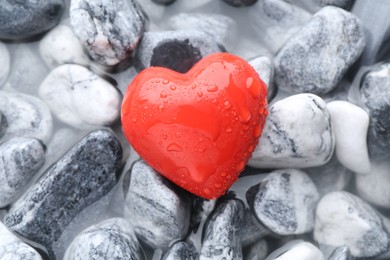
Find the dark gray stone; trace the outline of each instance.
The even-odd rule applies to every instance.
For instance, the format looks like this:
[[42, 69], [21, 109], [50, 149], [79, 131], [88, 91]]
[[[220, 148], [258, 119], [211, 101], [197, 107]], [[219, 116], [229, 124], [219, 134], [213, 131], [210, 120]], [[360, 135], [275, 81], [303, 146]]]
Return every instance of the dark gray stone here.
[[238, 7], [244, 7], [253, 5], [258, 1], [256, 0], [223, 0], [225, 3], [231, 6]]
[[144, 35], [137, 54], [138, 66], [140, 70], [152, 66], [156, 66], [165, 67], [182, 73], [186, 72], [197, 62], [209, 54], [219, 52], [223, 52], [224, 48], [218, 44], [204, 32], [192, 30], [188, 30], [184, 31], [169, 31], [147, 32]]
[[308, 92], [318, 94], [328, 93], [335, 88], [349, 67], [357, 60], [364, 48], [365, 44], [365, 38], [363, 30], [363, 26], [358, 18], [354, 15], [340, 8], [331, 6], [328, 6], [323, 8], [313, 16], [313, 18], [298, 32], [288, 40], [278, 53], [275, 59], [275, 79], [279, 88], [292, 93], [299, 93]]
[[33, 138], [19, 137], [14, 137], [1, 144], [0, 145], [0, 208], [6, 206], [15, 200], [15, 198], [29, 182], [33, 178], [35, 174], [43, 165], [45, 161], [45, 146], [39, 141]]
[[119, 178], [117, 174], [121, 164], [122, 154], [122, 150], [121, 145], [113, 133], [107, 130], [96, 130], [87, 135], [44, 173], [10, 209], [4, 218], [4, 224], [12, 230], [24, 237], [46, 247], [51, 254], [50, 247], [61, 235], [64, 230], [74, 217], [81, 211], [108, 193], [117, 182]]
[[183, 239], [187, 233], [189, 228], [191, 202], [189, 198], [185, 193], [154, 170], [142, 160], [140, 160], [134, 163], [128, 174], [130, 174], [130, 182], [125, 201], [125, 217], [131, 222], [137, 236], [141, 240], [149, 246], [155, 249], [166, 249], [172, 241]]
[[70, 19], [74, 32], [87, 49], [89, 53], [95, 61], [104, 66], [116, 66], [121, 63], [127, 63], [133, 51], [137, 46], [145, 29], [145, 16], [142, 10], [134, 0], [124, 1], [105, 1], [101, 0], [97, 1], [77, 0], [72, 0], [70, 8]]
[[0, 111], [0, 138], [4, 135], [8, 126], [8, 123], [6, 118], [4, 114]]
[[164, 255], [163, 254], [162, 260], [196, 260], [200, 257], [194, 246], [185, 242], [176, 242], [176, 243], [172, 245]]
[[218, 203], [214, 211], [210, 215], [205, 224], [203, 231], [203, 235], [200, 260], [204, 260], [208, 259], [213, 260], [238, 260], [242, 259], [242, 255], [241, 232], [240, 228], [244, 217], [244, 205], [242, 201], [235, 199], [221, 199]]
[[92, 226], [83, 231], [78, 235], [77, 235], [68, 248], [63, 259], [66, 260], [80, 260], [109, 259], [117, 259], [136, 260], [143, 259], [143, 252], [140, 246], [132, 228], [129, 222], [121, 218], [113, 218]]
[[53, 0], [41, 1], [27, 0], [23, 1], [5, 0], [0, 4], [0, 39], [10, 39], [12, 40], [30, 37], [43, 33], [54, 27], [59, 21], [64, 9], [64, 0]]
[[169, 5], [175, 2], [177, 0], [151, 0], [154, 2], [158, 4], [165, 5]]
[[329, 257], [328, 260], [351, 260], [353, 259], [350, 253], [350, 250], [345, 246], [340, 246], [342, 247], [337, 247]]

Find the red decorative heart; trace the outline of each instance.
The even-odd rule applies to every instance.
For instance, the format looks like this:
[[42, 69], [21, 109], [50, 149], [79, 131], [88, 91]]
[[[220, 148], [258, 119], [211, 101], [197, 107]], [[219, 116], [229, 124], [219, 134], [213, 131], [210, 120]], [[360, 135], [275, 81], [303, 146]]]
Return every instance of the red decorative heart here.
[[203, 198], [214, 199], [224, 194], [236, 180], [248, 161], [262, 131], [267, 114], [267, 88], [254, 69], [244, 60], [236, 56], [226, 53], [217, 53], [204, 58], [185, 74], [181, 74], [165, 68], [153, 67], [144, 70], [138, 74], [129, 86], [122, 104], [122, 123], [124, 132], [129, 142], [142, 158], [155, 170], [173, 182], [185, 189]]

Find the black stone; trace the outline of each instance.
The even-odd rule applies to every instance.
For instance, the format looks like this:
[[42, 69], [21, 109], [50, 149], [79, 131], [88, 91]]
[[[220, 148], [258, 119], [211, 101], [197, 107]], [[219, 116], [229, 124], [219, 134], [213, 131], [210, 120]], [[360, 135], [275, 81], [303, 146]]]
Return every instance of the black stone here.
[[194, 246], [185, 242], [179, 241], [181, 242], [177, 242], [170, 247], [167, 252], [163, 255], [162, 260], [196, 260], [200, 257]]
[[20, 1], [12, 0], [6, 0], [1, 2], [0, 7], [0, 39], [17, 40], [34, 36], [45, 32], [57, 25], [60, 19], [64, 9], [64, 0], [58, 0], [37, 1], [29, 0]]
[[7, 127], [8, 127], [8, 123], [6, 118], [4, 114], [0, 112], [0, 139], [3, 136], [6, 131]]
[[74, 217], [81, 211], [108, 193], [117, 182], [119, 178], [117, 173], [121, 165], [122, 155], [122, 148], [120, 143], [112, 132], [105, 130], [97, 130], [87, 135], [44, 173], [36, 183], [32, 185], [28, 191], [12, 206], [4, 218], [4, 224], [9, 228], [24, 237], [46, 247], [50, 254], [50, 245], [54, 243], [61, 235], [64, 230]]
[[165, 5], [169, 5], [175, 2], [177, 0], [151, 0], [154, 2], [158, 4]]
[[231, 6], [238, 7], [242, 7], [254, 5], [257, 1], [258, 0], [223, 0], [225, 3]]

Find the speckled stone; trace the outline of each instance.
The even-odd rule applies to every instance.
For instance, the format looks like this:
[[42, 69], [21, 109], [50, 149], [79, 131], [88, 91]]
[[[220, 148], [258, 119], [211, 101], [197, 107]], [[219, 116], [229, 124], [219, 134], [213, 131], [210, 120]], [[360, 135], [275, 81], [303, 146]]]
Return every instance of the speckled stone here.
[[186, 194], [155, 171], [143, 161], [140, 160], [134, 163], [128, 174], [130, 174], [130, 183], [125, 200], [125, 218], [130, 221], [138, 238], [151, 247], [155, 249], [166, 249], [172, 241], [183, 239], [187, 233], [189, 225], [191, 202]]
[[191, 244], [184, 242], [180, 241], [173, 244], [164, 255], [163, 254], [162, 260], [196, 260], [200, 257], [195, 247]]
[[45, 161], [45, 148], [43, 144], [36, 139], [23, 137], [14, 137], [0, 144], [0, 208], [6, 206], [15, 200], [17, 195], [21, 192], [33, 177], [36, 172], [42, 167]]
[[270, 101], [275, 97], [277, 90], [276, 84], [275, 86], [274, 83], [274, 65], [272, 60], [266, 56], [260, 56], [249, 60], [248, 62], [256, 71], [267, 86], [268, 94], [267, 92], [267, 97], [268, 101]]
[[72, 242], [68, 248], [63, 259], [64, 260], [69, 260], [116, 259], [121, 259], [134, 260], [143, 259], [143, 253], [132, 228], [129, 222], [121, 218], [113, 218], [92, 226], [81, 232]]
[[8, 39], [15, 40], [30, 37], [47, 31], [56, 25], [59, 21], [65, 7], [64, 0], [52, 0], [42, 1], [27, 0], [23, 1], [2, 1], [0, 8], [0, 39]]
[[7, 47], [4, 43], [0, 42], [0, 58], [2, 65], [1, 63], [0, 70], [0, 88], [6, 80], [10, 71], [10, 67], [11, 63], [10, 62], [10, 55]]
[[209, 216], [205, 224], [203, 231], [201, 253], [199, 260], [242, 260], [242, 250], [240, 228], [244, 215], [244, 205], [242, 201], [235, 199], [226, 199], [219, 202], [214, 211]]
[[136, 1], [132, 0], [126, 1], [100, 0], [96, 1], [78, 0], [72, 0], [70, 8], [70, 19], [74, 32], [86, 48], [93, 59], [100, 64], [107, 66], [115, 66], [126, 61], [130, 58], [133, 51], [137, 46], [145, 29], [145, 16]]
[[59, 238], [64, 230], [74, 217], [82, 210], [108, 193], [117, 182], [119, 178], [117, 174], [121, 164], [122, 154], [122, 150], [121, 145], [113, 133], [107, 130], [96, 130], [86, 136], [55, 163], [41, 176], [39, 180], [30, 187], [25, 194], [14, 203], [4, 218], [4, 224], [9, 228], [24, 237], [46, 247], [51, 255], [50, 246]]
[[275, 59], [275, 79], [279, 88], [292, 93], [299, 93], [308, 92], [318, 94], [328, 93], [336, 87], [347, 70], [357, 59], [363, 51], [365, 44], [365, 38], [362, 24], [356, 16], [340, 8], [331, 6], [328, 6], [323, 8], [313, 16], [311, 20], [298, 32], [290, 38], [278, 53]]

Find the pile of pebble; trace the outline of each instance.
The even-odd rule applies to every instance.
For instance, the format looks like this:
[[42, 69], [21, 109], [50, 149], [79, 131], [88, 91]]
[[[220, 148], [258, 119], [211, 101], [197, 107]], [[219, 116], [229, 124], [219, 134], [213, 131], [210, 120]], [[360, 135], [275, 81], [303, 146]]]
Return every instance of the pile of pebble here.
[[[188, 259], [309, 260], [390, 259], [390, 70], [388, 40], [390, 36], [390, 1], [342, 0], [176, 0], [55, 0], [27, 1], [5, 1], [0, 7], [0, 259]], [[119, 119], [122, 96], [131, 80], [140, 70], [152, 66], [163, 66], [184, 73], [207, 54], [225, 51], [244, 57], [255, 68], [268, 86], [269, 114], [263, 133], [249, 163], [239, 179], [224, 197], [209, 201], [192, 195], [165, 179], [140, 159], [125, 141]]]

